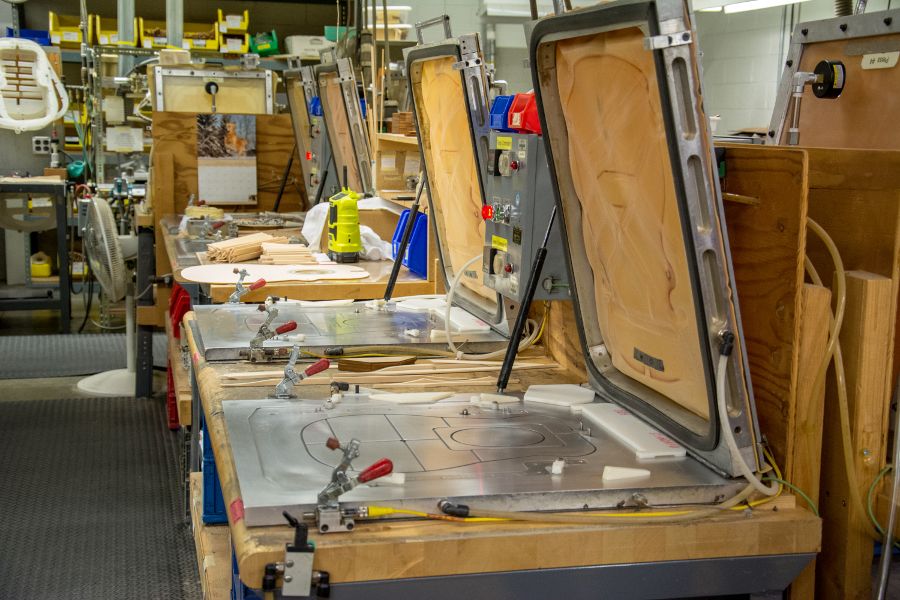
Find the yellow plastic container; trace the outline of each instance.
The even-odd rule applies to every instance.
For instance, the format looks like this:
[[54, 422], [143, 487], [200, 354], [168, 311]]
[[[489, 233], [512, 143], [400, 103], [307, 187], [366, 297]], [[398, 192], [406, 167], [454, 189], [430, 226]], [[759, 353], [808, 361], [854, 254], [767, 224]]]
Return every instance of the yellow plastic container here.
[[[184, 23], [181, 49], [217, 50], [219, 42], [215, 25], [194, 23]], [[171, 48], [165, 35], [166, 25], [165, 21], [152, 21], [139, 18], [140, 42], [142, 47], [146, 49], [154, 49]]]
[[[52, 44], [65, 48], [80, 48], [82, 41], [82, 33], [80, 27], [81, 20], [79, 16], [65, 15], [59, 15], [50, 10], [48, 18], [49, 23], [48, 27]], [[88, 44], [93, 44], [93, 19], [88, 18]]]
[[249, 43], [250, 37], [248, 33], [240, 34], [227, 34], [219, 33], [219, 51], [224, 54], [245, 54], [249, 52]]
[[240, 14], [236, 15], [226, 14], [220, 9], [218, 9], [217, 16], [217, 31], [221, 34], [223, 33], [238, 34], [248, 33], [249, 25], [249, 10], [244, 10], [242, 15]]
[[93, 36], [92, 44], [106, 46], [115, 46], [134, 47], [138, 45], [138, 41], [140, 38], [139, 21], [136, 17], [134, 20], [134, 40], [130, 41], [120, 41], [118, 38], [118, 30], [116, 18], [106, 18], [99, 15], [91, 15]]
[[31, 277], [36, 278], [49, 277], [51, 274], [51, 265], [49, 256], [42, 252], [38, 252], [31, 256], [30, 265]]

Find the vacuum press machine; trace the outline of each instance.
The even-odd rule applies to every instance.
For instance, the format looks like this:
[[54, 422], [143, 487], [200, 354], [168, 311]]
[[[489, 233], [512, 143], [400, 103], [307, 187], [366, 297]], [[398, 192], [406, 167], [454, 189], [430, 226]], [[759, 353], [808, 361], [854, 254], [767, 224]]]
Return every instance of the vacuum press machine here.
[[[304, 393], [295, 387], [298, 398], [224, 402], [224, 413], [248, 526], [282, 523], [283, 513], [314, 522], [320, 532], [350, 531], [380, 504], [409, 511], [509, 515], [522, 511], [575, 511], [673, 505], [730, 506], [765, 487], [754, 474], [765, 469], [738, 307], [709, 130], [700, 100], [697, 51], [686, 5], [675, 0], [623, 0], [541, 19], [529, 27], [529, 54], [553, 197], [559, 216], [559, 244], [573, 305], [588, 382], [581, 386], [557, 386], [505, 394], [471, 394], [452, 389], [431, 389], [414, 395], [332, 384], [330, 392]], [[520, 297], [490, 275], [496, 248], [487, 237], [481, 209], [490, 204], [482, 183], [491, 146], [483, 141], [471, 76], [481, 60], [475, 35], [409, 48], [405, 53], [419, 143], [428, 182], [429, 204], [443, 268], [460, 306], [496, 328]], [[309, 573], [291, 578], [308, 588]], [[523, 176], [536, 158], [525, 155]], [[492, 285], [514, 298], [498, 296]]]

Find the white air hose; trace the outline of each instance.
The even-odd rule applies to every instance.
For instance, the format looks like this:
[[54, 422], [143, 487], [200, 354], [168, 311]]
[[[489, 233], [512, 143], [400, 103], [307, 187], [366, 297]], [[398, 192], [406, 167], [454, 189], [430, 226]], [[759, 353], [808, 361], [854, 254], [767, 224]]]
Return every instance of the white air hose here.
[[[466, 270], [475, 262], [483, 259], [483, 255], [479, 254], [467, 261], [457, 273], [450, 285], [448, 291], [446, 298], [446, 307], [444, 316], [445, 322], [445, 333], [447, 337], [448, 346], [455, 355], [458, 360], [482, 360], [503, 357], [506, 353], [506, 349], [499, 350], [484, 354], [467, 354], [458, 349], [453, 340], [451, 328], [451, 319], [452, 301], [458, 286]], [[540, 328], [531, 320], [532, 329], [532, 333], [524, 340], [520, 344], [518, 350], [520, 352], [531, 346], [537, 338], [540, 332]]]
[[738, 469], [752, 487], [762, 494], [772, 496], [778, 493], [780, 487], [778, 483], [773, 481], [771, 486], [767, 486], [758, 478], [745, 460], [738, 446], [731, 428], [728, 413], [725, 394], [727, 369], [729, 354], [722, 353], [719, 359], [716, 382], [717, 407], [721, 422], [722, 434], [733, 458], [737, 463]]

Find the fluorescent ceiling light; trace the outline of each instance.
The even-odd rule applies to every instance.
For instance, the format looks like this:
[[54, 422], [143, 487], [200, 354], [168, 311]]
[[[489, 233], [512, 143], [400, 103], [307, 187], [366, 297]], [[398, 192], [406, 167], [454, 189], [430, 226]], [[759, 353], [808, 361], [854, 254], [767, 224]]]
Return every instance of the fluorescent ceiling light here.
[[724, 7], [725, 14], [730, 14], [744, 12], [761, 9], [776, 7], [804, 2], [809, 0], [748, 0], [750, 1], [726, 5]]
[[712, 7], [711, 7], [700, 9], [696, 12], [722, 12], [724, 7], [720, 6], [714, 6]]

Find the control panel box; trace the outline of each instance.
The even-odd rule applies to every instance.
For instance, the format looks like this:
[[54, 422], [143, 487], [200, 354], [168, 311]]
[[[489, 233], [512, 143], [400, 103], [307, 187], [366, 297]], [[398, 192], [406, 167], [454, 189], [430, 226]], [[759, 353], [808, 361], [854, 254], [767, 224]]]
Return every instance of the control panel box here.
[[[522, 302], [534, 257], [543, 240], [555, 200], [542, 137], [535, 134], [522, 134], [490, 131], [486, 170], [484, 175], [485, 203], [483, 210], [485, 229], [484, 283], [501, 295], [516, 302]], [[536, 290], [535, 300], [569, 300], [569, 279], [557, 217], [550, 235], [547, 255]]]

